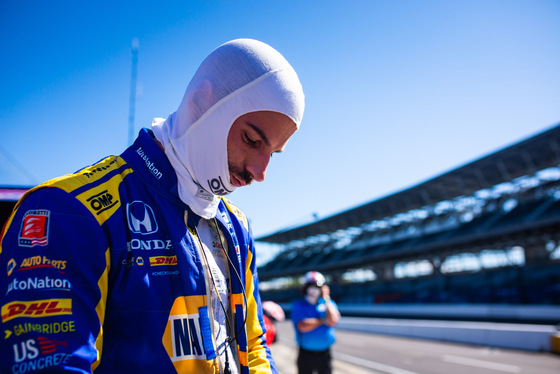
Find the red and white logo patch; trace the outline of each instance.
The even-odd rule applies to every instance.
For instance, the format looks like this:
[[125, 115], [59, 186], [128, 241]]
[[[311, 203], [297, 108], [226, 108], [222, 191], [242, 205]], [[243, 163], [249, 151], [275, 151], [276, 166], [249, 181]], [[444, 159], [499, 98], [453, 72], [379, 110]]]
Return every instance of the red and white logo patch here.
[[25, 213], [20, 232], [19, 239], [19, 246], [32, 247], [36, 245], [45, 246], [48, 244], [48, 234], [50, 211], [48, 210], [30, 210]]
[[68, 348], [68, 342], [66, 341], [62, 341], [50, 339], [45, 337], [40, 336], [36, 339], [38, 340], [40, 349], [42, 354], [48, 354], [55, 353], [60, 345], [62, 347]]

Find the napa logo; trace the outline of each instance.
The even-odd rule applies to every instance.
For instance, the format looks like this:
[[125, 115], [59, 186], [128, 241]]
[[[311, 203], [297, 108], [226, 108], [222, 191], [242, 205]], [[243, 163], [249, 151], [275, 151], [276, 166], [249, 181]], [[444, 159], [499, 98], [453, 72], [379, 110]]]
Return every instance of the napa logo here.
[[208, 308], [202, 304], [205, 297], [201, 296], [178, 297], [172, 306], [167, 324], [162, 338], [162, 342], [177, 372], [205, 372], [208, 368], [207, 360], [215, 359], [216, 357], [212, 341], [204, 341], [201, 326], [205, 326], [210, 329], [211, 323], [208, 314]]

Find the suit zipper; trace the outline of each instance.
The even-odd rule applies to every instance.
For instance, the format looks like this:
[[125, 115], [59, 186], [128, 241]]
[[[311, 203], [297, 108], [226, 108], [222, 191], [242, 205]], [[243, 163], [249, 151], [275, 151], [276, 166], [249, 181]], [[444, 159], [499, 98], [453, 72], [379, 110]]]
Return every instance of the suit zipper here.
[[[219, 374], [223, 374], [223, 369], [220, 354], [219, 356], [218, 344], [216, 340], [215, 323], [213, 307], [212, 292], [212, 286], [211, 282], [209, 278], [209, 265], [204, 254], [201, 252], [205, 250], [200, 246], [202, 246], [200, 237], [195, 227], [197, 237], [194, 237], [193, 239], [199, 258], [201, 258], [204, 268], [204, 277], [206, 289], [206, 294], [211, 328], [212, 330], [212, 341], [216, 355], [215, 359], [219, 370]], [[194, 236], [194, 234], [188, 230], [190, 235]], [[186, 219], [186, 213], [185, 216]]]

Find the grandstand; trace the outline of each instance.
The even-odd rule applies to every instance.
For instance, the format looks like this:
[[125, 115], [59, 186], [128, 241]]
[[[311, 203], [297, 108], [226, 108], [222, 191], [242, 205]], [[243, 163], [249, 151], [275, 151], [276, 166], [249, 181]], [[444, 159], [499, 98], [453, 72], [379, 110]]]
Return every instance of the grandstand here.
[[[323, 272], [330, 282], [332, 297], [342, 306], [368, 305], [393, 304], [457, 304], [560, 305], [560, 124], [546, 131], [407, 189], [311, 223], [258, 238], [257, 242], [276, 244], [282, 248], [273, 259], [258, 267], [262, 298], [286, 305], [299, 296], [299, 279], [306, 271], [315, 270]], [[546, 322], [560, 323], [560, 316]]]
[[16, 203], [30, 187], [12, 186], [0, 186], [0, 227], [3, 227], [4, 223], [9, 217]]
[[[422, 305], [423, 315], [427, 319], [426, 305], [459, 305], [463, 311], [474, 305], [554, 306], [556, 311], [560, 305], [560, 124], [537, 135], [407, 189], [311, 223], [260, 237], [256, 241], [277, 244], [282, 250], [270, 261], [258, 267], [262, 299], [277, 301], [289, 311], [289, 303], [299, 296], [299, 279], [308, 270], [318, 270], [326, 275], [331, 287], [331, 295], [347, 314], [362, 315], [395, 316], [412, 305]], [[4, 223], [16, 202], [29, 187], [0, 186], [0, 225]], [[560, 312], [540, 319], [542, 323], [560, 323]], [[399, 312], [394, 309], [394, 305], [403, 305]], [[447, 318], [453, 318], [455, 312], [449, 312]], [[509, 320], [502, 316], [494, 320]]]

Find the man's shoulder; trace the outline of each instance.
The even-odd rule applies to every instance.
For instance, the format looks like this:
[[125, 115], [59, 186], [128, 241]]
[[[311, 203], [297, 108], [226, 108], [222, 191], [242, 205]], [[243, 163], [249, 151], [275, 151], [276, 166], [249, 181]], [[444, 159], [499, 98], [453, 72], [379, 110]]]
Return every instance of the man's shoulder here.
[[247, 218], [240, 208], [239, 208], [229, 200], [223, 197], [221, 197], [221, 199], [225, 205], [229, 212], [231, 212], [236, 218], [242, 222], [246, 230], [248, 231], [249, 229], [248, 219]]
[[97, 220], [101, 224], [120, 207], [119, 187], [126, 175], [132, 172], [132, 169], [124, 167], [126, 163], [123, 159], [117, 156], [110, 156], [92, 165], [84, 168], [74, 173], [55, 178], [33, 188], [26, 193], [20, 201], [20, 204], [32, 196], [40, 196], [43, 201], [52, 199], [62, 204], [71, 200], [78, 201], [89, 210]]
[[109, 156], [92, 165], [83, 168], [72, 174], [70, 174], [57, 178], [45, 183], [45, 185], [61, 188], [68, 192], [70, 192], [87, 185], [97, 184], [106, 182], [117, 174], [125, 175], [133, 171], [129, 168], [122, 168], [127, 164], [120, 156]]

